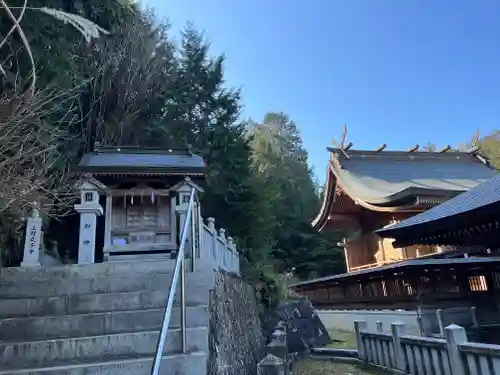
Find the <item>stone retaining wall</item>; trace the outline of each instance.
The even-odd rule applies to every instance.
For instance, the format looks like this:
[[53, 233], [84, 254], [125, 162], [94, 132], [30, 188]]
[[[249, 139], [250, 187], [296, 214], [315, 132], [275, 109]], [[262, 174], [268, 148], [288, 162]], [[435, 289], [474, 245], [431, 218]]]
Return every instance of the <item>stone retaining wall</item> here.
[[263, 356], [265, 351], [265, 341], [259, 316], [259, 312], [254, 289], [243, 281], [239, 276], [220, 270], [216, 276], [215, 287], [211, 294], [209, 310], [210, 320], [210, 330], [209, 343], [210, 353], [208, 375], [256, 375], [256, 366]]

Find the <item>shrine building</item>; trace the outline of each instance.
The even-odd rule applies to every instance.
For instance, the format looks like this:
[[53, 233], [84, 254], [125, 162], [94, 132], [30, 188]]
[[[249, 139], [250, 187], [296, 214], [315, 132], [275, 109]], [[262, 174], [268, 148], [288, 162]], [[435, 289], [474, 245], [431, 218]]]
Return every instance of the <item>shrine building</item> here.
[[348, 272], [372, 268], [399, 261], [416, 258], [444, 251], [443, 247], [433, 244], [406, 244], [402, 247], [393, 246], [393, 239], [379, 237], [375, 231], [413, 216], [448, 200], [485, 182], [496, 174], [484, 157], [479, 154], [477, 147], [466, 152], [449, 152], [449, 146], [438, 152], [419, 152], [417, 147], [404, 151], [384, 151], [385, 145], [376, 150], [353, 150], [349, 146], [343, 149], [328, 147], [329, 158], [323, 202], [320, 211], [311, 224], [319, 231], [333, 231], [342, 233], [344, 240], [339, 245], [344, 248], [346, 265]]
[[[194, 187], [199, 191], [203, 190], [195, 183], [204, 179], [205, 163], [201, 157], [186, 151], [163, 150], [132, 147], [104, 147], [97, 144], [94, 151], [84, 155], [74, 171], [81, 176], [81, 203], [75, 205], [75, 209], [80, 215], [80, 239], [78, 253], [78, 263], [94, 263], [94, 253], [103, 251], [103, 261], [144, 259], [144, 256], [162, 258], [173, 258], [178, 245], [179, 223], [176, 217], [176, 206], [181, 204], [183, 186]], [[96, 226], [96, 217], [104, 214], [104, 241], [102, 249], [95, 248]], [[199, 204], [198, 206], [194, 222], [199, 222]], [[99, 201], [101, 196], [105, 197], [104, 208]]]

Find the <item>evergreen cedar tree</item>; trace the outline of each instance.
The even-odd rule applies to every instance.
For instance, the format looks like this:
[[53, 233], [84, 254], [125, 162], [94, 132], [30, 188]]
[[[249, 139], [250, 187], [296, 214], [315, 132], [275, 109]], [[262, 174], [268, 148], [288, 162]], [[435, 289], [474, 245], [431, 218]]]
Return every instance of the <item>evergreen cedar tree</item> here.
[[[43, 121], [46, 127], [65, 129], [55, 150], [61, 157], [57, 169], [66, 170], [76, 163], [84, 152], [91, 150], [93, 143], [169, 147], [189, 147], [204, 158], [208, 165], [205, 192], [202, 198], [203, 217], [211, 216], [237, 240], [244, 257], [245, 272], [251, 281], [270, 289], [277, 289], [280, 281], [276, 274], [295, 267], [296, 277], [305, 278], [326, 275], [344, 270], [342, 253], [336, 247], [337, 240], [315, 232], [309, 224], [320, 204], [318, 190], [313, 181], [300, 133], [295, 123], [284, 113], [268, 113], [258, 125], [252, 121], [241, 123], [239, 117], [243, 101], [239, 90], [228, 88], [225, 82], [223, 56], [210, 56], [208, 40], [191, 25], [186, 25], [180, 41], [174, 41], [168, 27], [155, 19], [150, 12], [139, 10], [133, 2], [101, 1], [32, 1], [29, 5], [34, 8], [43, 6], [81, 15], [111, 32], [88, 45], [71, 26], [56, 22], [45, 14], [26, 11], [22, 24], [37, 64], [37, 89], [48, 88], [64, 98], [49, 108]], [[29, 65], [23, 58], [19, 37], [15, 33], [0, 51], [1, 62], [12, 52], [21, 48], [18, 61], [3, 65], [7, 75], [1, 77], [2, 96], [12, 93], [15, 77], [29, 77]], [[0, 212], [3, 260], [10, 265], [20, 261], [22, 236], [22, 226], [9, 227], [11, 212]], [[47, 241], [64, 242], [52, 220], [46, 235]], [[5, 35], [11, 26], [4, 13], [0, 11], [0, 35]]]
[[[133, 1], [97, 0], [78, 1], [48, 0], [31, 0], [29, 6], [34, 8], [43, 6], [81, 15], [109, 31], [109, 35], [87, 44], [71, 26], [62, 24], [39, 12], [26, 12], [22, 24], [37, 63], [38, 89], [48, 88], [62, 97], [46, 113], [43, 124], [48, 127], [65, 129], [54, 151], [63, 156], [56, 169], [66, 170], [76, 163], [84, 152], [89, 151], [94, 143], [168, 147], [189, 147], [204, 158], [208, 165], [205, 192], [202, 198], [203, 217], [216, 217], [216, 223], [236, 239], [243, 256], [244, 273], [251, 282], [264, 288], [262, 295], [276, 294], [281, 280], [276, 274], [295, 268], [295, 277], [303, 279], [345, 272], [343, 253], [336, 245], [340, 238], [314, 231], [309, 223], [319, 209], [321, 188], [314, 181], [298, 126], [286, 113], [267, 113], [261, 121], [239, 122], [239, 113], [244, 102], [239, 91], [226, 87], [224, 73], [224, 56], [210, 56], [208, 40], [191, 25], [185, 27], [180, 41], [174, 41], [168, 26], [155, 19], [151, 12], [140, 10]], [[20, 212], [0, 211], [0, 246], [3, 261], [11, 265], [20, 261], [23, 228], [19, 220]], [[16, 78], [29, 79], [29, 65], [24, 57], [19, 36], [15, 32], [0, 51], [0, 61], [6, 61], [12, 51], [17, 51], [18, 58], [2, 65], [7, 75], [0, 75], [1, 94], [5, 96], [12, 92]], [[482, 139], [484, 150], [495, 166], [499, 166], [500, 140], [496, 132]], [[6, 35], [11, 25], [4, 12], [0, 11], [0, 35]], [[47, 241], [64, 241], [51, 224], [46, 234]], [[429, 142], [428, 149], [436, 147]]]

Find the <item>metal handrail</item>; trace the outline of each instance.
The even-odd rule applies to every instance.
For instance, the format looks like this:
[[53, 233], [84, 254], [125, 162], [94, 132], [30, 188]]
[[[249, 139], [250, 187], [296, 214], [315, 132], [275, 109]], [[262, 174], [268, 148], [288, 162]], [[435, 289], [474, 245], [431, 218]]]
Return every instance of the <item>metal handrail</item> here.
[[[184, 295], [185, 297], [184, 272], [185, 274], [184, 263], [184, 250], [190, 228], [190, 223], [192, 219], [192, 215], [195, 195], [195, 189], [193, 188], [191, 192], [185, 219], [182, 230], [178, 253], [171, 284], [167, 304], [164, 315], [153, 365], [151, 375], [158, 375], [159, 373], [161, 362], [172, 312], [173, 305], [177, 284], [180, 278], [181, 284], [181, 324], [182, 346], [182, 352], [185, 353], [186, 347], [186, 331], [185, 308], [186, 310]], [[192, 240], [194, 244], [194, 237]]]

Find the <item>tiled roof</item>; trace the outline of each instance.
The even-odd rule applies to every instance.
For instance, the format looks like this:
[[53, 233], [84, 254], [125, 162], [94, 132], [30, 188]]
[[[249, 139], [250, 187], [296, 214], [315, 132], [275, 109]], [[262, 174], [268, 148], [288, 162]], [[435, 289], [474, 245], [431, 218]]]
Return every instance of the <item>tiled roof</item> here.
[[376, 233], [384, 237], [391, 237], [403, 228], [414, 227], [418, 225], [428, 224], [444, 218], [453, 216], [473, 211], [479, 208], [500, 202], [500, 175], [496, 174], [495, 176], [471, 190], [461, 194], [443, 203], [413, 217], [377, 231]]

